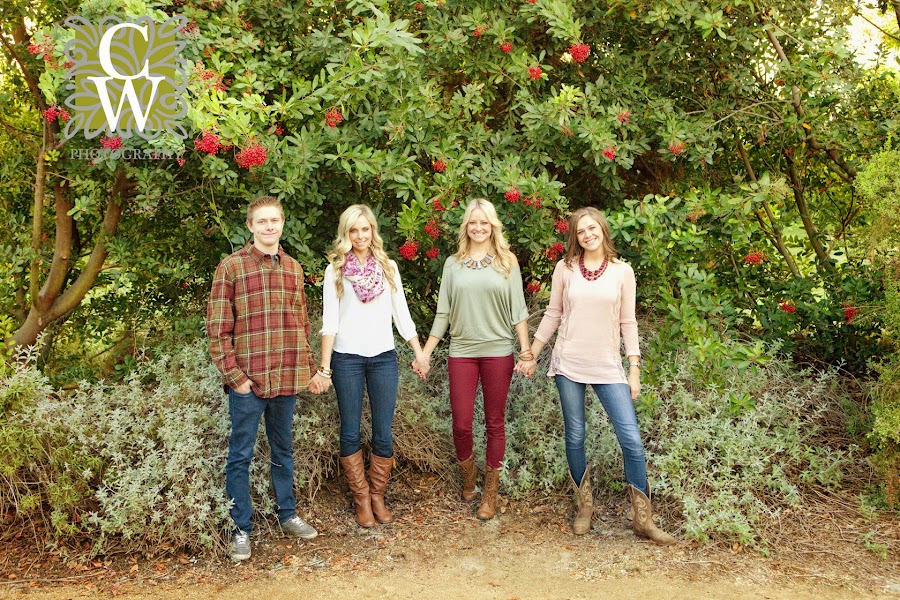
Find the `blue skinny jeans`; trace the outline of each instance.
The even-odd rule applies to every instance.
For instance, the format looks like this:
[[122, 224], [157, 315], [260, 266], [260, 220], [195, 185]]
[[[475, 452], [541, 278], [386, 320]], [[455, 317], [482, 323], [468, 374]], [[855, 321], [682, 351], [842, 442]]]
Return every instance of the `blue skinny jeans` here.
[[361, 426], [364, 392], [368, 393], [371, 411], [372, 433], [371, 442], [372, 452], [379, 457], [388, 458], [393, 457], [392, 442], [392, 424], [396, 406], [399, 375], [398, 360], [394, 349], [371, 357], [336, 352], [332, 354], [331, 366], [333, 370], [332, 380], [337, 396], [340, 418], [340, 457], [354, 455], [361, 447]]
[[[626, 481], [647, 495], [646, 461], [629, 386], [623, 383], [617, 384], [591, 384], [614, 428], [616, 436], [623, 453], [624, 468]], [[565, 445], [567, 461], [573, 479], [579, 486], [584, 475], [587, 465], [585, 448], [586, 430], [585, 403], [586, 384], [575, 382], [557, 373], [555, 380], [560, 397], [565, 429]]]

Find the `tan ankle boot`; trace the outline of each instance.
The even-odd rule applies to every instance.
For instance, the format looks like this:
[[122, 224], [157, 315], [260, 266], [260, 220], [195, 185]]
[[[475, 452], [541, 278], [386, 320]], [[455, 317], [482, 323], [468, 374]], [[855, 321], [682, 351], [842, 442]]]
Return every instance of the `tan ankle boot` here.
[[582, 535], [590, 532], [594, 506], [590, 478], [590, 471], [589, 467], [585, 470], [580, 487], [576, 484], [570, 473], [570, 481], [575, 491], [577, 510], [573, 523], [573, 531], [575, 535]]
[[366, 480], [362, 451], [360, 450], [352, 455], [345, 457], [340, 457], [340, 463], [346, 477], [348, 484], [353, 495], [356, 514], [356, 520], [359, 525], [366, 528], [373, 527], [376, 523], [372, 511], [369, 486]]
[[485, 472], [484, 484], [481, 503], [476, 512], [477, 519], [486, 520], [492, 519], [495, 516], [498, 499], [498, 494], [500, 469], [495, 469], [488, 466]]
[[649, 539], [659, 545], [665, 546], [675, 544], [677, 541], [674, 537], [659, 529], [655, 524], [653, 520], [652, 506], [649, 498], [634, 486], [630, 485], [627, 488], [632, 505], [633, 511], [633, 526], [636, 533], [641, 536]]
[[477, 496], [475, 489], [476, 485], [477, 471], [474, 461], [474, 457], [470, 456], [467, 460], [458, 462], [460, 472], [462, 480], [462, 499], [465, 501], [473, 501]]
[[393, 458], [385, 458], [372, 454], [370, 457], [370, 465], [369, 472], [371, 507], [375, 517], [378, 522], [384, 524], [393, 522], [393, 515], [386, 506], [384, 496], [388, 483], [394, 460]]

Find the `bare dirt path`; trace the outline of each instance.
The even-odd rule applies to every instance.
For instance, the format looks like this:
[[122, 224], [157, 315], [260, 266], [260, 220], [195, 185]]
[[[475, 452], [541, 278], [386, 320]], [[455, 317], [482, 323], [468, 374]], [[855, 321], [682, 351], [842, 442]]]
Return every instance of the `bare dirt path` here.
[[307, 542], [275, 538], [266, 530], [254, 535], [253, 558], [236, 566], [227, 560], [168, 557], [129, 557], [114, 561], [89, 563], [87, 571], [35, 570], [0, 585], [0, 599], [63, 600], [86, 597], [106, 598], [195, 600], [199, 599], [376, 598], [542, 599], [546, 598], [739, 599], [799, 600], [900, 600], [900, 556], [877, 557], [857, 544], [796, 550], [774, 548], [769, 558], [738, 546], [724, 547], [685, 541], [672, 548], [660, 548], [636, 538], [627, 526], [624, 502], [615, 496], [601, 498], [593, 532], [576, 538], [569, 531], [569, 504], [557, 498], [527, 504], [510, 502], [498, 518], [483, 524], [473, 517], [472, 507], [456, 500], [449, 485], [416, 480], [392, 484], [396, 523], [367, 530], [356, 528], [347, 504], [337, 489], [323, 491], [309, 519], [321, 528], [320, 538]]

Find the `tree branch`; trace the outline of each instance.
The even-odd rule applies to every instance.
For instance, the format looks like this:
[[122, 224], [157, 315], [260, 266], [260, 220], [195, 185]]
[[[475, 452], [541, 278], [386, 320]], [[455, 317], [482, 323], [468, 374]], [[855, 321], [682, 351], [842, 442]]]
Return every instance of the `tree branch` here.
[[787, 171], [790, 179], [796, 206], [805, 230], [815, 253], [823, 267], [830, 271], [833, 271], [833, 266], [823, 245], [811, 217], [808, 205], [803, 192], [803, 186], [802, 181], [797, 171], [796, 165], [792, 157], [786, 152], [784, 152], [788, 167]]
[[[825, 147], [817, 140], [810, 127], [805, 134], [807, 143], [815, 150], [823, 152], [838, 166], [844, 171], [844, 177], [846, 181], [852, 181], [856, 176], [856, 170], [845, 162], [837, 149]], [[762, 14], [760, 18], [768, 38], [780, 60], [785, 64], [790, 65], [790, 62], [774, 31], [774, 25]], [[791, 103], [798, 117], [805, 119], [805, 111], [802, 104], [799, 87], [795, 83], [792, 87], [792, 94]]]
[[[771, 240], [785, 260], [790, 271], [795, 278], [800, 278], [801, 274], [789, 250], [784, 242], [780, 229], [777, 227], [774, 216], [767, 201], [762, 203], [772, 231], [767, 231], [766, 227], [762, 219], [756, 211], [754, 213], [763, 231], [770, 235]], [[741, 139], [737, 136], [737, 148], [749, 177], [753, 182], [757, 182], [757, 178]]]
[[109, 252], [107, 242], [115, 235], [124, 207], [124, 195], [130, 186], [123, 167], [119, 167], [116, 173], [116, 179], [108, 201], [101, 232], [99, 234], [87, 262], [78, 277], [60, 297], [55, 301], [48, 314], [48, 320], [55, 320], [77, 307], [95, 282], [98, 275]]
[[59, 296], [64, 286], [70, 263], [73, 238], [73, 219], [68, 213], [73, 208], [73, 204], [69, 198], [62, 182], [57, 182], [54, 186], [54, 191], [56, 203], [56, 234], [53, 260], [48, 275], [39, 295], [39, 306], [42, 311], [48, 310]]

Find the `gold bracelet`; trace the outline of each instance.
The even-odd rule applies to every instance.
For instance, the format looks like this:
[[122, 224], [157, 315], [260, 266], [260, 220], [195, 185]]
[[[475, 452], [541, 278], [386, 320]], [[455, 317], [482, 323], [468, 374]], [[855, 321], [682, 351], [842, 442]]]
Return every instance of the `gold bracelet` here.
[[331, 369], [323, 367], [319, 367], [317, 374], [318, 374], [323, 377], [329, 379], [331, 378], [333, 373], [333, 369]]
[[528, 350], [529, 351], [524, 351], [519, 353], [518, 358], [523, 361], [529, 361], [534, 360], [534, 355], [532, 351]]

